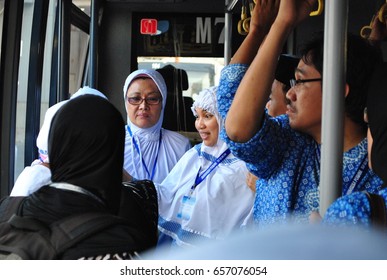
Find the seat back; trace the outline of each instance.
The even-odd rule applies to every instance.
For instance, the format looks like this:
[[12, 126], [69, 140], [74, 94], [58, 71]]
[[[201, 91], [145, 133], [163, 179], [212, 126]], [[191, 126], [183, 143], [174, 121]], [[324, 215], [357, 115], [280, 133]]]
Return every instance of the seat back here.
[[188, 81], [188, 76], [185, 70], [176, 68], [172, 65], [167, 65], [162, 68], [156, 70], [163, 76], [167, 86], [167, 99], [166, 106], [164, 112], [164, 116], [163, 123], [162, 127], [174, 131], [191, 131], [187, 129], [192, 129], [192, 125], [190, 123], [192, 120], [192, 113], [185, 103], [187, 100], [188, 104], [190, 100], [184, 98], [183, 95], [183, 90], [187, 90], [189, 86]]

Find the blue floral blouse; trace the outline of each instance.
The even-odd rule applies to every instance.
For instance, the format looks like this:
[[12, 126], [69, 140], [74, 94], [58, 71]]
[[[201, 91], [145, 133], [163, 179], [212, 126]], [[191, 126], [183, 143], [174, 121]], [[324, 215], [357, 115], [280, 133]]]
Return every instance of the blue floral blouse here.
[[[297, 222], [306, 222], [311, 212], [319, 209], [319, 193], [318, 189], [320, 176], [320, 146], [310, 136], [291, 129], [287, 115], [283, 115], [273, 118], [266, 114], [262, 128], [247, 143], [239, 143], [231, 141], [223, 128], [221, 132], [221, 137], [228, 145], [232, 153], [247, 163], [248, 169], [259, 178], [256, 184], [256, 194], [253, 212], [255, 222], [260, 226], [287, 221], [290, 217]], [[355, 147], [344, 153], [343, 158], [343, 195], [365, 189], [370, 192], [376, 192], [383, 182], [368, 168], [367, 147], [367, 141], [365, 139]], [[236, 91], [249, 65], [232, 64], [225, 67], [222, 71], [218, 91], [218, 109], [224, 120], [233, 100]]]
[[[360, 192], [357, 192], [341, 197], [338, 199], [328, 208], [323, 220], [323, 223], [344, 226], [356, 226], [369, 227], [371, 226], [370, 221], [370, 204], [367, 197], [364, 193]], [[377, 193], [382, 196], [386, 203], [387, 199], [387, 189], [384, 188]]]

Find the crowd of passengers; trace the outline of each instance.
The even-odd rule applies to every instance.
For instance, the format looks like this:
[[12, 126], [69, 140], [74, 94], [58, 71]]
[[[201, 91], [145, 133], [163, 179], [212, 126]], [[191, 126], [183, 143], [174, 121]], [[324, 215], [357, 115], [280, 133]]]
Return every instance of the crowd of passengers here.
[[341, 197], [332, 204], [323, 217], [319, 217], [319, 193], [321, 140], [323, 61], [324, 42], [322, 33], [318, 33], [300, 48], [299, 57], [282, 54], [288, 36], [311, 12], [316, 0], [288, 0], [276, 1], [257, 1], [252, 15], [249, 32], [229, 63], [222, 71], [218, 85], [201, 91], [191, 107], [195, 119], [195, 126], [203, 141], [192, 147], [188, 139], [179, 133], [162, 128], [167, 89], [162, 75], [154, 70], [137, 70], [129, 74], [123, 86], [123, 92], [127, 118], [126, 125], [118, 110], [112, 105], [104, 94], [95, 89], [83, 87], [68, 100], [63, 101], [48, 109], [37, 140], [39, 158], [25, 168], [16, 181], [10, 196], [3, 199], [0, 209], [13, 197], [25, 196], [18, 215], [34, 217], [44, 223], [49, 224], [67, 216], [88, 211], [114, 214], [127, 219], [129, 224], [114, 225], [73, 246], [63, 255], [62, 259], [135, 259], [143, 252], [158, 250], [188, 250], [210, 240], [226, 239], [235, 232], [246, 230], [260, 230], [268, 226], [281, 224], [318, 222], [327, 225], [371, 228], [371, 207], [365, 191], [380, 194], [386, 201], [387, 193], [384, 187], [387, 180], [387, 99], [386, 70], [378, 43], [387, 36], [386, 22], [374, 21], [372, 32], [367, 40], [349, 33], [347, 40], [347, 60], [345, 89], [342, 93], [345, 99], [342, 186]]

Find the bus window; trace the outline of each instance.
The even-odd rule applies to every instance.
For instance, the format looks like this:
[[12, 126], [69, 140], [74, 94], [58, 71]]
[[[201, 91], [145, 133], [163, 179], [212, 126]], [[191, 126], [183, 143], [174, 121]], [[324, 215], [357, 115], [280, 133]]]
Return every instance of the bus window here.
[[188, 89], [183, 92], [183, 96], [191, 97], [194, 99], [199, 92], [204, 89], [218, 84], [220, 73], [224, 66], [224, 58], [208, 57], [138, 57], [138, 69], [158, 69], [163, 67], [166, 65], [172, 65], [177, 68], [185, 70], [187, 72], [189, 85]]
[[83, 75], [85, 63], [87, 55], [89, 39], [89, 34], [86, 33], [73, 25], [71, 25], [70, 52], [70, 56], [69, 79], [69, 88], [70, 94], [74, 94], [82, 85]]
[[55, 23], [55, 15], [56, 5], [55, 1], [51, 1], [49, 7], [47, 23], [45, 44], [44, 51], [43, 71], [42, 82], [41, 110], [40, 124], [42, 125], [44, 117], [46, 111], [49, 106], [49, 98], [50, 90], [51, 82], [50, 84], [52, 65], [51, 61], [53, 50], [53, 42]]
[[[90, 40], [89, 31], [78, 27], [73, 21], [71, 25], [70, 41], [69, 82], [69, 93], [74, 94], [83, 84], [85, 77], [84, 73], [87, 68], [87, 62], [89, 42]], [[81, 12], [85, 14], [89, 17], [90, 15], [91, 1], [80, 0], [76, 0], [72, 3], [79, 8]], [[75, 22], [79, 24], [79, 20]], [[86, 24], [89, 25], [89, 23]]]
[[[2, 38], [3, 25], [4, 9], [4, 0], [0, 0], [0, 45], [1, 47]], [[1, 48], [0, 49], [0, 58], [1, 56]]]
[[30, 52], [30, 47], [34, 6], [34, 1], [25, 1], [24, 3], [22, 24], [21, 43], [20, 57], [19, 74], [17, 97], [16, 129], [15, 142], [15, 180], [24, 167], [24, 158], [25, 136], [26, 118], [27, 98], [28, 76]]

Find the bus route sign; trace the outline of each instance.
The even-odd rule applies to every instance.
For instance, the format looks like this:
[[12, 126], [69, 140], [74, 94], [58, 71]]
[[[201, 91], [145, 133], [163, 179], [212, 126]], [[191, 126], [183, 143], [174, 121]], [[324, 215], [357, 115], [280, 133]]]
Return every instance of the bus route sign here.
[[140, 33], [143, 34], [153, 35], [157, 33], [157, 20], [155, 19], [141, 19], [140, 29]]

